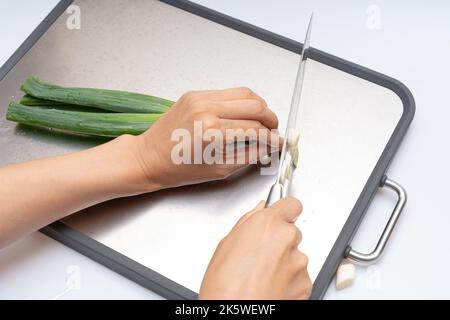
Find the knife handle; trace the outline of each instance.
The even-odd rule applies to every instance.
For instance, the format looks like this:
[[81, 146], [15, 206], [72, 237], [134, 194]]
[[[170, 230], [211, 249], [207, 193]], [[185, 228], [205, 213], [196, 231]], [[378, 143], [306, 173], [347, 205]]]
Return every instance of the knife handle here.
[[276, 184], [273, 184], [269, 192], [265, 205], [266, 208], [271, 206], [274, 203], [281, 199], [285, 196], [285, 190], [283, 186], [283, 185], [278, 182], [274, 183]]

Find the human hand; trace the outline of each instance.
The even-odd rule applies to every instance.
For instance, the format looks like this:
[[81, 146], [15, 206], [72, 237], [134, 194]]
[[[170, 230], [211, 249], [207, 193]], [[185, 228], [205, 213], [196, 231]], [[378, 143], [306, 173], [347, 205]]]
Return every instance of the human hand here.
[[301, 233], [294, 223], [302, 210], [302, 205], [296, 198], [288, 197], [277, 202], [268, 208], [264, 208], [264, 202], [259, 203], [257, 207], [243, 216], [224, 239], [219, 244], [211, 260], [204, 277], [200, 290], [200, 299], [305, 299], [309, 297], [311, 289], [311, 282], [307, 270], [308, 258], [297, 249], [301, 239]]
[[[276, 147], [280, 146], [278, 137], [269, 131], [278, 127], [278, 121], [276, 115], [268, 108], [266, 102], [248, 88], [233, 88], [224, 90], [200, 91], [194, 91], [186, 93], [172, 106], [168, 112], [143, 134], [137, 137], [139, 143], [138, 152], [138, 159], [149, 181], [158, 188], [171, 187], [225, 178], [251, 163], [255, 163], [262, 154], [249, 152], [251, 147], [258, 148], [257, 144], [245, 145], [245, 160], [241, 163], [236, 163], [236, 154], [231, 162], [218, 163], [208, 164], [203, 161], [203, 152], [206, 145], [212, 141], [205, 141], [204, 133], [209, 129], [214, 129], [223, 135], [223, 146], [225, 143], [226, 131], [230, 129], [237, 130], [241, 129], [245, 131], [251, 129], [258, 133], [264, 133], [257, 136], [257, 142], [269, 145], [275, 140]], [[172, 149], [180, 142], [172, 141], [172, 135], [177, 129], [181, 129], [183, 133], [188, 133], [192, 140], [188, 142], [192, 154], [181, 154], [191, 160], [191, 164], [182, 163], [180, 164], [174, 163]], [[201, 163], [194, 164], [195, 140], [200, 141], [200, 151]], [[203, 132], [198, 133], [194, 128], [194, 122], [201, 123]], [[259, 137], [267, 137], [267, 141], [262, 141]]]

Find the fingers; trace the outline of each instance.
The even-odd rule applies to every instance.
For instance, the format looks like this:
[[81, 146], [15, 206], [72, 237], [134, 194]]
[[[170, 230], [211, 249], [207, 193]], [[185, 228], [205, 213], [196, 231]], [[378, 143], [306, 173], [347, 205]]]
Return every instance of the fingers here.
[[239, 142], [235, 144], [231, 143], [226, 145], [221, 150], [220, 148], [216, 149], [215, 157], [222, 159], [221, 167], [224, 171], [229, 172], [233, 172], [240, 169], [244, 166], [261, 163], [262, 164], [267, 164], [267, 156], [274, 152], [278, 149], [278, 147], [274, 147], [261, 142], [252, 141], [248, 143]]
[[[235, 137], [235, 141], [260, 141], [265, 144], [274, 146], [278, 148], [282, 143], [277, 133], [270, 132], [272, 129], [276, 129], [278, 125], [278, 120], [275, 114], [268, 108], [266, 103], [263, 99], [247, 88], [232, 88], [232, 89], [209, 91], [196, 91], [188, 92], [180, 98], [181, 104], [185, 104], [189, 105], [195, 120], [202, 120], [205, 129], [220, 129], [224, 135], [230, 134]], [[276, 142], [272, 144], [273, 139], [276, 138]]]
[[[255, 136], [254, 138], [249, 140], [256, 140], [258, 135], [259, 130], [264, 130], [268, 129], [260, 122], [255, 120], [237, 120], [225, 119], [221, 119], [219, 120], [221, 131], [222, 129], [224, 133], [226, 133], [225, 129], [231, 129], [234, 135], [236, 130], [241, 130], [245, 131], [250, 130], [252, 131], [248, 132]], [[237, 139], [240, 140], [242, 139]]]
[[213, 102], [211, 104], [212, 109], [214, 110], [215, 114], [224, 119], [243, 120], [256, 120], [269, 129], [276, 129], [278, 126], [278, 120], [275, 114], [267, 106], [265, 102], [258, 99], [245, 99], [241, 100], [237, 100]]
[[239, 226], [249, 219], [250, 218], [257, 212], [265, 208], [265, 201], [261, 200], [254, 209], [253, 209], [247, 213], [242, 216], [235, 225], [233, 229], [237, 228]]
[[241, 120], [223, 119], [219, 119], [219, 125], [222, 132], [226, 138], [226, 142], [233, 141], [258, 141], [266, 145], [271, 146], [275, 148], [281, 148], [283, 141], [276, 130], [271, 130], [259, 121], [255, 120]]
[[297, 199], [293, 197], [287, 197], [280, 200], [273, 204], [270, 208], [273, 212], [281, 217], [284, 221], [292, 223], [295, 222], [298, 217], [302, 211], [302, 206], [301, 202]]
[[184, 94], [180, 99], [184, 99], [193, 102], [200, 100], [226, 101], [232, 100], [251, 99], [256, 99], [264, 101], [260, 96], [255, 93], [250, 89], [246, 87], [237, 87], [221, 90], [213, 90], [195, 91], [191, 91]]
[[270, 129], [274, 129], [278, 127], [278, 120], [276, 116], [267, 106], [265, 100], [249, 89], [244, 87], [221, 90], [201, 91], [193, 91], [185, 93], [179, 100], [180, 104], [194, 105], [205, 111], [207, 110], [211, 111], [221, 118], [249, 120], [255, 120], [259, 121], [265, 126]]
[[219, 126], [222, 133], [225, 138], [224, 142], [229, 143], [240, 141], [257, 141], [265, 145], [272, 147], [274, 149], [270, 152], [273, 152], [281, 148], [283, 141], [276, 131], [269, 130], [262, 124], [258, 121], [250, 120], [241, 120], [219, 119]]

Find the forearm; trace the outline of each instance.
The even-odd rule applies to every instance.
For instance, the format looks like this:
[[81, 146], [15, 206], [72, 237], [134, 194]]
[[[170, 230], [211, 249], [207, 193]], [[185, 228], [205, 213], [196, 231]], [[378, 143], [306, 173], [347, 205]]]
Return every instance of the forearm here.
[[[199, 122], [204, 123], [203, 130], [214, 129], [222, 134], [228, 130], [250, 130], [268, 132], [278, 126], [278, 120], [263, 99], [247, 88], [234, 88], [225, 90], [197, 91], [186, 93], [148, 130], [140, 136], [123, 136], [95, 148], [62, 156], [44, 159], [0, 168], [0, 248], [20, 237], [79, 210], [110, 199], [148, 192], [158, 189], [222, 179], [240, 170], [250, 163], [219, 164], [181, 165], [173, 162], [172, 152], [178, 143], [171, 138], [175, 130], [182, 129], [192, 137], [196, 136], [195, 123]], [[193, 142], [189, 142], [187, 152], [195, 150]], [[211, 143], [201, 138], [203, 144]]]
[[94, 148], [65, 155], [12, 165], [0, 169], [0, 248], [20, 237], [79, 210], [110, 199], [138, 194], [154, 190], [161, 187], [152, 183], [144, 171], [137, 156], [138, 148], [135, 137], [129, 136], [123, 136]]

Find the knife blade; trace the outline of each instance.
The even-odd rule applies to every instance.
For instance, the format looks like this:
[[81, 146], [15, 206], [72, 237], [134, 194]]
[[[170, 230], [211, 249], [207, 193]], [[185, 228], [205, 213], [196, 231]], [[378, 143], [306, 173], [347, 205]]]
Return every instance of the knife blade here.
[[304, 42], [302, 48], [299, 66], [297, 72], [291, 104], [289, 112], [287, 125], [283, 144], [281, 154], [279, 166], [275, 183], [272, 186], [267, 197], [266, 206], [267, 207], [284, 197], [288, 194], [289, 188], [289, 183], [291, 179], [293, 171], [291, 162], [291, 156], [288, 156], [288, 147], [292, 141], [289, 139], [295, 139], [296, 126], [297, 122], [298, 112], [300, 105], [304, 79], [307, 57], [307, 53], [309, 48], [312, 28], [313, 17], [313, 13], [310, 18]]

